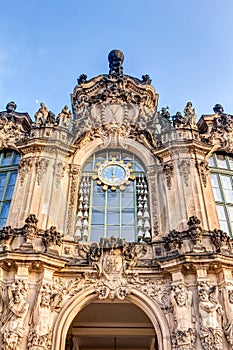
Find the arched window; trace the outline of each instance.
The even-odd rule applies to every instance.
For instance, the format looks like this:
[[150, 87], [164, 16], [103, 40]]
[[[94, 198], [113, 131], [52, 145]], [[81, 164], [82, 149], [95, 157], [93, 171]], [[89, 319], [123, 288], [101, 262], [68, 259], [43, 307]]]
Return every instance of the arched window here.
[[84, 165], [82, 172], [82, 177], [80, 182], [75, 234], [77, 240], [92, 241], [96, 242], [102, 238], [107, 238], [113, 236], [125, 239], [127, 241], [146, 240], [150, 240], [150, 220], [148, 198], [148, 190], [144, 167], [141, 161], [133, 154], [120, 150], [108, 150], [93, 154]]
[[209, 165], [211, 168], [211, 181], [218, 215], [220, 227], [224, 231], [233, 236], [233, 156], [222, 154], [214, 154], [209, 160]]
[[0, 228], [5, 227], [7, 219], [11, 201], [16, 181], [17, 175], [17, 170], [19, 159], [19, 155], [17, 152], [10, 150], [5, 150], [0, 153]]

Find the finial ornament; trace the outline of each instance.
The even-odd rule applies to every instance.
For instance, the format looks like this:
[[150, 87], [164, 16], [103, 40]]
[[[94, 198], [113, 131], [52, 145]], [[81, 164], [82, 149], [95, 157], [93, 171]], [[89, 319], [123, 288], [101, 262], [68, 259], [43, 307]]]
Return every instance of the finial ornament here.
[[124, 60], [124, 55], [122, 51], [115, 49], [110, 52], [108, 56], [109, 64], [109, 69], [110, 67], [109, 74], [111, 74], [121, 76], [123, 76], [123, 69], [122, 65]]
[[213, 107], [214, 113], [218, 114], [222, 114], [224, 111], [224, 109], [222, 105], [221, 104], [217, 104]]

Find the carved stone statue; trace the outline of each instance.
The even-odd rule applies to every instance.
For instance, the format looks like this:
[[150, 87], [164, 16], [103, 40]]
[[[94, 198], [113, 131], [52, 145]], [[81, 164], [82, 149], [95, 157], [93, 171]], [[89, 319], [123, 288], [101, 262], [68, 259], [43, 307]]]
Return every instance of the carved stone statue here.
[[203, 283], [199, 285], [198, 291], [199, 299], [200, 299], [199, 304], [199, 312], [201, 320], [200, 333], [200, 337], [202, 345], [205, 350], [222, 350], [222, 340], [223, 334], [222, 329], [220, 323], [220, 318], [223, 313], [222, 308], [217, 299], [218, 295], [218, 290], [217, 286], [209, 287], [207, 283]]
[[196, 122], [196, 115], [195, 110], [192, 106], [192, 102], [188, 102], [185, 107], [184, 110], [184, 116], [182, 116], [181, 112], [177, 112], [175, 116], [172, 117], [173, 123], [174, 126], [178, 128], [181, 127], [197, 129]]
[[2, 325], [1, 331], [3, 343], [3, 350], [14, 350], [18, 349], [19, 344], [24, 334], [24, 322], [29, 306], [25, 299], [25, 291], [20, 285], [16, 283], [9, 289], [10, 293], [9, 297], [9, 302], [3, 314], [1, 319]]
[[49, 113], [48, 109], [45, 105], [44, 102], [42, 102], [41, 101], [40, 106], [39, 110], [35, 113], [35, 123], [37, 127], [39, 127], [45, 125], [46, 121], [47, 121], [48, 113]]
[[192, 127], [196, 127], [196, 115], [195, 110], [196, 109], [192, 108], [192, 102], [187, 102], [187, 103], [184, 109], [185, 119], [186, 119], [186, 123]]
[[59, 126], [63, 126], [69, 128], [70, 126], [70, 122], [71, 116], [72, 114], [67, 105], [65, 105], [61, 112], [61, 113], [58, 114], [57, 118], [57, 122]]
[[225, 312], [224, 325], [223, 323], [224, 330], [227, 340], [231, 346], [232, 350], [233, 348], [233, 286], [229, 287], [230, 286], [225, 286], [222, 292]]
[[173, 335], [173, 343], [175, 349], [179, 349], [186, 350], [194, 349], [195, 343], [195, 338], [196, 340], [193, 321], [192, 302], [192, 291], [187, 291], [185, 287], [181, 284], [178, 286], [174, 286], [171, 295], [171, 301], [173, 306], [174, 312], [174, 316], [176, 324]]

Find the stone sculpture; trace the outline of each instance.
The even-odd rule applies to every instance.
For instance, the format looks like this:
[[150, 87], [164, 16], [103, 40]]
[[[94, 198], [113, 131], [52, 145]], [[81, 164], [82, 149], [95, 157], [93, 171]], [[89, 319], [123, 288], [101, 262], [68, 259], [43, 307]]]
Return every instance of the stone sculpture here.
[[23, 282], [18, 281], [18, 283], [14, 283], [11, 288], [8, 288], [9, 296], [9, 302], [4, 311], [1, 320], [2, 324], [1, 333], [2, 334], [3, 350], [14, 350], [18, 349], [18, 347], [23, 336], [25, 331], [24, 324], [25, 318], [27, 314], [29, 306], [25, 299], [25, 286]]
[[199, 302], [199, 312], [201, 320], [200, 333], [199, 331], [200, 338], [202, 345], [205, 350], [222, 350], [222, 340], [223, 334], [222, 329], [220, 323], [220, 317], [223, 313], [222, 308], [217, 299], [218, 295], [218, 290], [217, 286], [209, 287], [208, 283], [201, 283], [198, 289], [198, 293], [200, 301]]
[[173, 348], [178, 349], [187, 350], [194, 349], [196, 336], [195, 335], [193, 320], [192, 303], [192, 292], [187, 290], [182, 284], [177, 286], [173, 286], [173, 290], [171, 294], [171, 301], [173, 306], [174, 312], [174, 316], [176, 325], [173, 334]]
[[232, 349], [233, 349], [233, 287], [231, 286], [225, 286], [223, 289], [223, 299], [225, 312], [224, 325], [223, 323], [224, 331], [224, 332], [229, 343]]

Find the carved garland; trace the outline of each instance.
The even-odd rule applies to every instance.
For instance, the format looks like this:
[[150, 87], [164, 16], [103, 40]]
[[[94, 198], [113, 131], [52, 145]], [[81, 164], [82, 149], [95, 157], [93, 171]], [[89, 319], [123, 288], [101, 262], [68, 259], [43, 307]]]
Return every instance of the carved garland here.
[[81, 171], [81, 167], [77, 165], [71, 165], [70, 173], [71, 175], [70, 195], [68, 210], [67, 221], [67, 232], [68, 234], [72, 234], [74, 229], [75, 211], [75, 208], [77, 203], [78, 191], [78, 183], [80, 176]]

